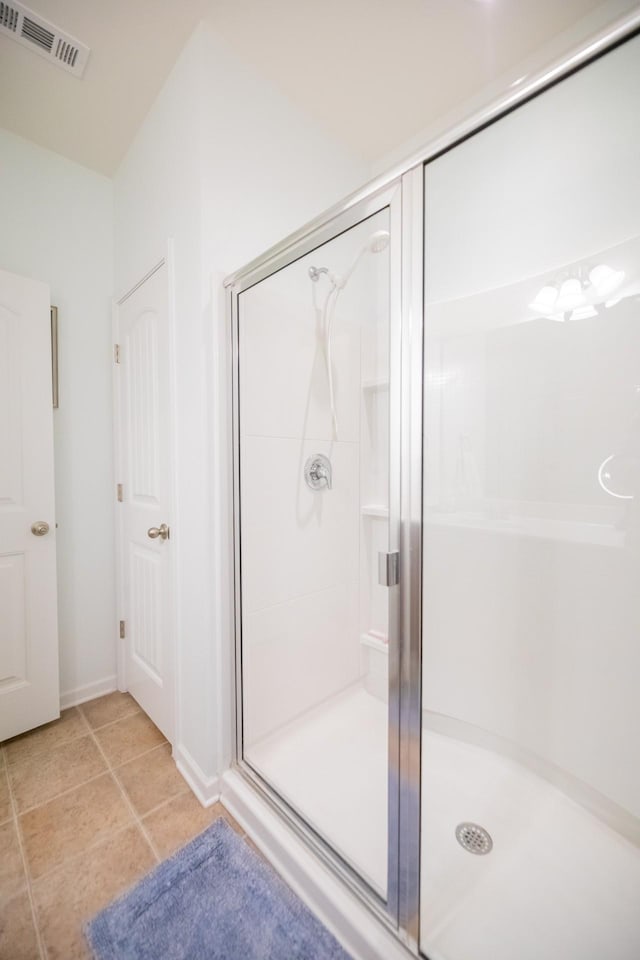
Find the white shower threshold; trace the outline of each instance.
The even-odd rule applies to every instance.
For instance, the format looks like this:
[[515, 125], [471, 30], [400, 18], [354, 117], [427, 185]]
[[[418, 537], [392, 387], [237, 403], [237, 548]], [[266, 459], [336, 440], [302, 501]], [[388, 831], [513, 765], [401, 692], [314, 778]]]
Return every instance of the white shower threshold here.
[[[422, 832], [421, 947], [430, 960], [599, 960], [636, 960], [640, 955], [640, 850], [546, 781], [513, 760], [427, 729], [422, 731], [425, 769], [422, 797]], [[376, 889], [386, 888], [387, 754], [387, 705], [358, 686], [336, 696], [265, 739], [249, 751], [252, 763]], [[377, 958], [370, 941], [363, 951], [340, 909], [353, 913], [355, 898], [331, 876], [338, 901], [315, 902], [300, 864], [308, 864], [330, 877], [300, 841], [289, 836], [286, 843], [300, 846], [294, 857], [297, 890], [324, 919], [356, 957]], [[277, 857], [259, 818], [268, 810], [237, 773], [226, 774], [223, 800], [242, 823], [248, 800], [252, 811], [247, 827], [271, 858]], [[494, 848], [486, 857], [470, 854], [457, 844], [454, 827], [464, 820], [482, 824], [493, 837]], [[373, 920], [385, 940], [379, 957], [392, 958], [388, 932]], [[290, 834], [269, 811], [278, 831]], [[398, 942], [398, 956], [407, 956]]]

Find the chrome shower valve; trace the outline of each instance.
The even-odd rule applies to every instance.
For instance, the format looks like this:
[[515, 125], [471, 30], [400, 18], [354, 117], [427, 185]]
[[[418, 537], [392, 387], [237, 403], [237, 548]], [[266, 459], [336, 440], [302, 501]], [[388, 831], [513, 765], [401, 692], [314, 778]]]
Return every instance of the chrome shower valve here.
[[314, 490], [319, 490], [325, 488], [332, 489], [332, 467], [328, 458], [321, 454], [315, 454], [308, 459], [305, 465], [304, 473], [306, 482], [309, 487]]

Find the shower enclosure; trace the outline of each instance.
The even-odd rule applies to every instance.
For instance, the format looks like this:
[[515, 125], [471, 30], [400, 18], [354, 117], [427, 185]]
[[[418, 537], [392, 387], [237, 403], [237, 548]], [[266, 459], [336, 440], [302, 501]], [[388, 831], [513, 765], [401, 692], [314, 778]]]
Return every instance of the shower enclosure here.
[[640, 646], [640, 131], [640, 42], [629, 23], [579, 57], [581, 69], [516, 95], [403, 170], [355, 196], [228, 280], [234, 368], [236, 768], [280, 816], [413, 952], [435, 960], [635, 960], [640, 954], [640, 768], [638, 762]]
[[237, 368], [237, 560], [238, 681], [242, 688], [238, 717], [244, 764], [305, 827], [311, 840], [333, 852], [343, 874], [381, 908], [397, 911], [397, 868], [389, 858], [389, 831], [398, 832], [398, 791], [389, 785], [391, 771], [397, 783], [399, 740], [398, 690], [389, 698], [389, 672], [397, 677], [399, 644], [398, 569], [400, 534], [400, 247], [401, 191], [395, 186], [353, 208], [297, 248], [295, 258], [259, 268], [238, 289], [234, 308]]

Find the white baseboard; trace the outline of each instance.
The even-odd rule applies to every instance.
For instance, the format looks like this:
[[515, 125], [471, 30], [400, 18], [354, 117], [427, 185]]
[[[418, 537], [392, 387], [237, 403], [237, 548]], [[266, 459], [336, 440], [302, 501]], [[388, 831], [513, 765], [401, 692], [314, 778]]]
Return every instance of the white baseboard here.
[[93, 682], [65, 692], [61, 692], [60, 697], [60, 709], [66, 709], [115, 691], [117, 688], [117, 677], [114, 675]]
[[186, 781], [197, 798], [205, 808], [220, 800], [221, 785], [219, 776], [208, 777], [187, 750], [182, 746], [173, 748], [173, 758], [179, 771]]
[[269, 861], [301, 899], [333, 934], [355, 960], [416, 960], [400, 942], [347, 887], [325, 867], [246, 782], [238, 772], [229, 769], [221, 778], [221, 801], [265, 855]]

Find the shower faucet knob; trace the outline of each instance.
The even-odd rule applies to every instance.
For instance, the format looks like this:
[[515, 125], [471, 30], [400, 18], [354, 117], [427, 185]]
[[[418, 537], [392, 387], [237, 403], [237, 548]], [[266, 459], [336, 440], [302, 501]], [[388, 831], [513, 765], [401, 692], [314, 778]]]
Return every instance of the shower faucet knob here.
[[325, 488], [332, 489], [332, 467], [328, 458], [321, 454], [311, 455], [305, 465], [305, 480], [310, 489], [317, 490]]

